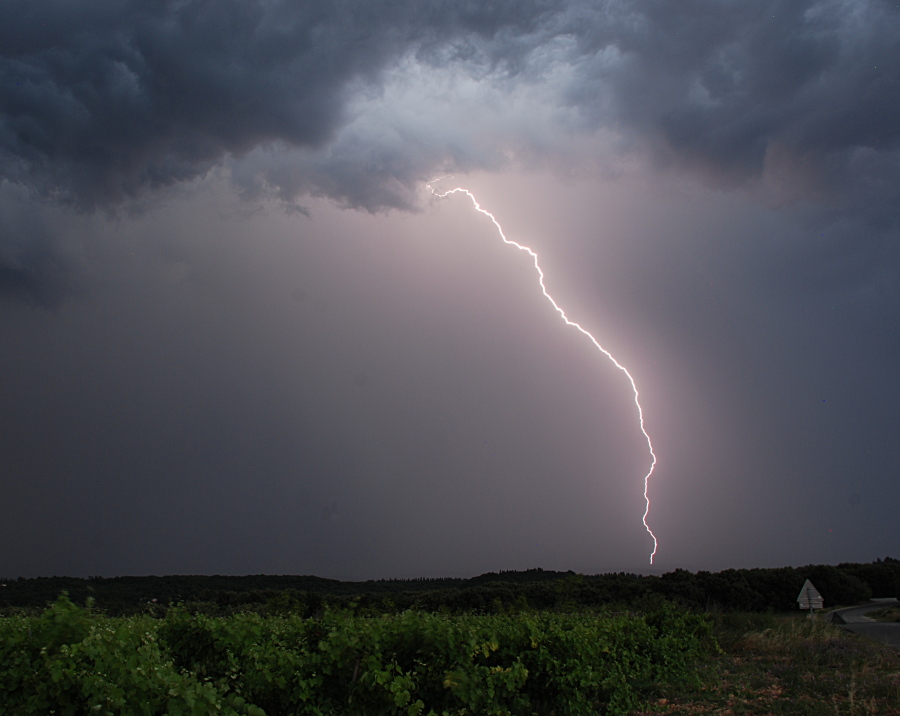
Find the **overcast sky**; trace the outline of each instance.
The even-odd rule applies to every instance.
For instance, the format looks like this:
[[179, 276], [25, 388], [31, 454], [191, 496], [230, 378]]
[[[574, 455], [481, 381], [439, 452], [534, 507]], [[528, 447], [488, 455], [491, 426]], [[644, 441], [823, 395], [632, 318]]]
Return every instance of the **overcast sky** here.
[[[293, 573], [352, 579], [451, 575], [537, 567], [588, 573], [794, 565], [900, 557], [900, 52], [900, 4], [883, 0], [491, 0], [346, 0], [318, 3], [283, 0], [5, 0], [0, 18], [0, 576]], [[660, 544], [651, 569], [653, 541], [643, 526], [643, 481], [651, 460], [627, 377], [545, 301], [529, 257], [509, 246], [463, 194], [436, 199], [425, 185], [437, 176], [439, 190], [468, 187], [513, 239], [538, 252], [549, 293], [633, 375], [658, 463], [649, 481], [649, 523]]]

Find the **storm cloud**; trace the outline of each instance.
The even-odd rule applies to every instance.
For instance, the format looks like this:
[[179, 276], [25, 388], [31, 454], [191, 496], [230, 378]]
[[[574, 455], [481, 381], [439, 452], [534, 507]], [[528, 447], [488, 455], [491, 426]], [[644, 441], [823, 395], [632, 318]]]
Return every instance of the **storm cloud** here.
[[[766, 176], [787, 199], [822, 198], [853, 185], [849, 201], [866, 206], [883, 221], [895, 221], [885, 205], [897, 198], [900, 58], [894, 50], [900, 19], [895, 5], [875, 0], [753, 3], [692, 0], [688, 3], [551, 1], [471, 3], [422, 2], [308, 3], [231, 0], [227, 2], [175, 2], [5, 3], [1, 11], [0, 159], [4, 178], [52, 199], [87, 208], [113, 205], [152, 189], [192, 180], [225, 160], [249, 163], [240, 173], [247, 193], [271, 190], [290, 203], [306, 195], [326, 196], [366, 210], [415, 206], [415, 187], [437, 173], [501, 168], [554, 158], [570, 135], [614, 131], [619, 149], [642, 151], [654, 160], [733, 186]], [[515, 101], [524, 92], [535, 116], [525, 117]]]
[[647, 456], [627, 380], [561, 321], [537, 289], [534, 271], [460, 195], [439, 201], [423, 187], [437, 177], [456, 175], [517, 239], [539, 251], [550, 292], [633, 372], [660, 462], [650, 486], [662, 566], [712, 568], [896, 557], [898, 338], [894, 327], [900, 307], [900, 7], [882, 0], [491, 0], [287, 1], [13, 0], [0, 4], [0, 333], [0, 510], [1, 574], [304, 571], [346, 577], [441, 575], [537, 566], [588, 571], [646, 568], [648, 537], [640, 521]]
[[2, 10], [2, 157], [4, 178], [33, 188], [43, 195], [89, 208], [118, 202], [146, 190], [196, 178], [227, 155], [240, 156], [257, 146], [280, 142], [295, 148], [319, 148], [328, 144], [347, 120], [346, 105], [355, 92], [378, 92], [385, 70], [412, 54], [427, 63], [458, 55], [466, 56], [484, 44], [478, 60], [508, 65], [516, 59], [491, 52], [492, 37], [503, 40], [532, 31], [546, 9], [543, 3], [456, 4], [431, 2], [317, 3], [235, 1], [223, 2], [50, 3], [39, 8], [28, 2], [6, 3]]

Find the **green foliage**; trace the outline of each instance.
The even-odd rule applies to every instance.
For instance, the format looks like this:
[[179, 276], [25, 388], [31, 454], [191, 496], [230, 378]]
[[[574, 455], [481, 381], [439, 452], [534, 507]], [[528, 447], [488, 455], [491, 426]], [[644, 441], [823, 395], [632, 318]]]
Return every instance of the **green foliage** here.
[[628, 714], [640, 703], [648, 684], [693, 679], [694, 664], [712, 645], [708, 621], [667, 604], [645, 617], [522, 611], [516, 614], [452, 616], [408, 611], [395, 615], [362, 616], [349, 611], [325, 613], [320, 619], [246, 614], [217, 618], [173, 608], [162, 621], [146, 616], [111, 618], [80, 609], [64, 596], [38, 617], [10, 616], [0, 622], [0, 715], [37, 713], [78, 714], [289, 714], [323, 716], [356, 713], [377, 716], [531, 716], [535, 714]]
[[106, 714], [166, 714], [191, 716], [220, 711], [226, 714], [252, 714], [251, 710], [232, 708], [215, 687], [199, 680], [192, 674], [178, 671], [160, 647], [156, 634], [157, 624], [148, 618], [135, 618], [125, 621], [94, 616], [74, 605], [64, 595], [39, 618], [10, 617], [0, 622], [0, 641], [3, 645], [0, 678], [0, 715], [53, 713], [71, 716], [89, 713]]

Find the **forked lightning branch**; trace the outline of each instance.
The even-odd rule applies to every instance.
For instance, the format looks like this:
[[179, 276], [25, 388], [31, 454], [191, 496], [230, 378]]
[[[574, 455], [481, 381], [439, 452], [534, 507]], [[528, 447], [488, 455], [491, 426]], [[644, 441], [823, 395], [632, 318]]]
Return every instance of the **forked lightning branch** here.
[[593, 335], [578, 323], [570, 319], [547, 290], [544, 280], [544, 273], [540, 266], [537, 253], [529, 247], [507, 238], [500, 224], [493, 214], [484, 209], [469, 190], [459, 187], [440, 192], [433, 187], [433, 182], [425, 186], [436, 198], [443, 198], [456, 194], [464, 194], [470, 199], [476, 211], [489, 218], [494, 225], [500, 237], [504, 243], [526, 253], [531, 257], [542, 293], [565, 323], [577, 330], [589, 339], [596, 348], [600, 352], [625, 374], [632, 388], [640, 429], [646, 441], [651, 461], [649, 469], [643, 479], [643, 492], [645, 508], [642, 518], [642, 523], [653, 541], [653, 547], [650, 556], [651, 565], [657, 552], [658, 541], [647, 521], [650, 509], [649, 482], [656, 466], [657, 460], [650, 437], [645, 428], [643, 411], [639, 399], [639, 392], [633, 377], [625, 367], [617, 361], [613, 355], [601, 345]]

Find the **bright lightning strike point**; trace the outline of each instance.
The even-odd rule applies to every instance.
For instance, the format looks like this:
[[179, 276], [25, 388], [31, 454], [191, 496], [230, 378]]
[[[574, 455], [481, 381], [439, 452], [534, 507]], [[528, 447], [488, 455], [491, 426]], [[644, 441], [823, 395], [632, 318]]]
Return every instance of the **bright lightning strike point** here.
[[544, 296], [567, 325], [573, 327], [589, 339], [600, 353], [610, 360], [615, 366], [625, 374], [632, 388], [640, 429], [646, 441], [651, 461], [649, 469], [643, 479], [645, 508], [642, 518], [642, 523], [653, 541], [653, 547], [649, 559], [651, 566], [657, 553], [658, 541], [647, 521], [650, 509], [649, 482], [657, 464], [657, 457], [654, 451], [651, 439], [645, 427], [643, 412], [639, 399], [639, 393], [634, 379], [630, 373], [609, 351], [604, 348], [592, 334], [578, 323], [571, 320], [547, 290], [544, 280], [544, 273], [539, 264], [538, 254], [529, 247], [507, 238], [500, 224], [494, 215], [483, 208], [472, 193], [463, 187], [458, 187], [442, 192], [435, 191], [431, 181], [425, 186], [436, 198], [443, 198], [455, 194], [465, 194], [471, 201], [476, 211], [488, 217], [494, 225], [500, 237], [504, 243], [528, 254], [531, 258], [538, 277], [539, 285]]

